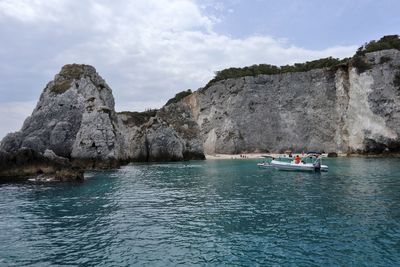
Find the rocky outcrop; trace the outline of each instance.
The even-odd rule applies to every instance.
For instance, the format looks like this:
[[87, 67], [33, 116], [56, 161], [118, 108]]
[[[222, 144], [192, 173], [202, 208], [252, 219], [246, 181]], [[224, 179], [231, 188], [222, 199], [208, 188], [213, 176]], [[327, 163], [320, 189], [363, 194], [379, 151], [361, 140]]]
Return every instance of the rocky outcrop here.
[[306, 72], [298, 72], [229, 79], [216, 82], [207, 88], [201, 89], [184, 99], [190, 105], [193, 115], [201, 130], [205, 152], [209, 154], [218, 153], [271, 152], [318, 150], [327, 152], [346, 153], [400, 153], [400, 84], [395, 84], [396, 77], [400, 75], [400, 51], [395, 49], [368, 53], [362, 59], [369, 68], [362, 73], [356, 66], [349, 65], [313, 70]]
[[162, 108], [157, 114], [155, 118], [150, 121], [147, 125], [146, 134], [146, 143], [148, 146], [148, 161], [158, 161], [161, 159], [166, 158], [169, 160], [179, 160], [204, 159], [203, 146], [200, 136], [200, 129], [195, 121], [193, 120], [191, 112], [188, 105], [183, 102], [180, 102], [175, 104], [171, 104]]
[[[116, 167], [121, 163], [132, 161], [161, 161], [195, 159], [200, 159], [204, 157], [199, 128], [192, 118], [189, 107], [182, 103], [172, 104], [158, 111], [144, 112], [115, 112], [112, 91], [92, 66], [74, 64], [64, 66], [60, 73], [56, 75], [53, 81], [49, 82], [41, 95], [38, 103], [31, 116], [26, 119], [20, 132], [8, 134], [1, 142], [0, 149], [10, 153], [15, 153], [22, 148], [27, 148], [39, 153], [43, 153], [47, 150], [51, 150], [57, 155], [70, 159], [74, 165], [83, 168], [105, 168]], [[185, 127], [178, 125], [181, 119]], [[189, 126], [194, 128], [188, 129], [184, 128]]]
[[10, 180], [24, 179], [28, 177], [37, 177], [39, 176], [43, 179], [54, 181], [83, 181], [83, 171], [77, 168], [74, 168], [68, 159], [57, 156], [53, 151], [47, 150], [42, 154], [32, 149], [22, 148], [13, 152], [0, 151], [0, 182]]
[[154, 110], [140, 113], [136, 112], [124, 112], [118, 113], [118, 121], [117, 126], [120, 130], [126, 148], [124, 152], [124, 158], [129, 160], [144, 161], [172, 161], [198, 159], [205, 159], [200, 133], [200, 129], [194, 120], [189, 106], [182, 102], [178, 103], [174, 103], [164, 107], [157, 111]]
[[20, 132], [7, 135], [2, 142], [1, 148], [6, 151], [12, 152], [24, 147], [43, 153], [46, 149], [50, 149], [58, 155], [69, 158], [73, 157], [92, 158], [105, 158], [113, 156], [115, 139], [111, 122], [114, 108], [114, 101], [110, 89], [105, 82], [96, 72], [94, 68], [89, 65], [65, 65], [59, 74], [55, 77], [54, 81], [49, 82], [41, 95], [38, 103], [31, 116], [26, 119]]

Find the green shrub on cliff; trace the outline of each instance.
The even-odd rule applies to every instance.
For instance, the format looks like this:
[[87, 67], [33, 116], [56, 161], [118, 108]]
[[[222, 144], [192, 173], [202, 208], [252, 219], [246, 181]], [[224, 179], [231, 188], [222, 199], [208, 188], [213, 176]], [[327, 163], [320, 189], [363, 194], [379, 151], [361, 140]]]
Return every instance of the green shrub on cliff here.
[[143, 124], [147, 122], [150, 118], [156, 116], [156, 114], [158, 110], [156, 109], [149, 109], [143, 112], [136, 112], [124, 111], [117, 113], [120, 114], [125, 115], [125, 117], [123, 120], [124, 123], [130, 125], [134, 125], [138, 126]]
[[[383, 37], [377, 41], [373, 40], [359, 48], [354, 56], [351, 61], [351, 65], [357, 68], [358, 72], [361, 73], [371, 68], [371, 64], [366, 61], [364, 57], [366, 53], [374, 52], [383, 50], [394, 49], [400, 50], [400, 39], [398, 35], [388, 35]], [[391, 60], [390, 57], [383, 56], [380, 61], [381, 65], [382, 64]]]
[[355, 67], [357, 70], [357, 71], [359, 74], [364, 72], [368, 70], [372, 67], [370, 63], [366, 62], [364, 57], [357, 55], [355, 55], [351, 60], [351, 66]]
[[73, 80], [66, 80], [62, 81], [55, 81], [53, 85], [50, 89], [50, 91], [56, 94], [61, 94], [67, 91], [71, 86]]
[[373, 40], [361, 47], [357, 50], [356, 55], [365, 55], [366, 53], [378, 51], [390, 49], [395, 49], [400, 50], [400, 40], [399, 35], [388, 35], [383, 37], [377, 41]]
[[185, 97], [191, 94], [192, 93], [191, 89], [188, 89], [188, 90], [177, 93], [175, 96], [167, 101], [166, 106], [170, 105], [170, 104], [179, 102], [181, 100]]
[[79, 80], [85, 71], [85, 67], [86, 68], [91, 66], [80, 64], [68, 64], [64, 66], [63, 66], [59, 74], [57, 75], [59, 76], [54, 82], [53, 87], [51, 87], [51, 92], [55, 93], [56, 94], [61, 94], [68, 90], [72, 85], [73, 80]]
[[296, 72], [304, 72], [316, 69], [333, 67], [337, 66], [341, 64], [346, 64], [348, 60], [347, 58], [341, 60], [336, 58], [329, 57], [302, 63], [296, 63], [293, 65], [286, 65], [278, 67], [273, 65], [265, 64], [254, 65], [246, 67], [240, 68], [230, 68], [215, 72], [215, 77], [207, 84], [205, 88], [218, 81], [227, 79], [232, 78], [236, 78], [248, 76], [256, 76], [261, 74], [270, 75], [283, 73]]

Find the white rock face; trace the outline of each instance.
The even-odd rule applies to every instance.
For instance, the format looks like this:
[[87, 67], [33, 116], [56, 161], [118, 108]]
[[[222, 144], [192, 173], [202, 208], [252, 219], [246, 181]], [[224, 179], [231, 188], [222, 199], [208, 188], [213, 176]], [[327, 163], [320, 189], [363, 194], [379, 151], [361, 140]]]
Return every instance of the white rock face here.
[[347, 152], [348, 142], [349, 144], [349, 138], [346, 121], [346, 116], [348, 107], [349, 99], [349, 75], [347, 70], [339, 69], [336, 73], [335, 79], [336, 97], [337, 101], [336, 102], [335, 112], [337, 113], [337, 121], [335, 122], [337, 126], [335, 133], [334, 139], [338, 153], [342, 153]]
[[374, 140], [379, 140], [379, 138], [396, 139], [398, 136], [394, 129], [391, 129], [386, 125], [385, 118], [373, 113], [371, 109], [368, 97], [373, 91], [372, 87], [374, 83], [373, 76], [368, 73], [363, 73], [358, 76], [356, 69], [352, 68], [350, 71], [349, 84], [350, 82], [349, 98], [346, 119], [346, 126], [348, 133], [348, 145], [351, 150], [364, 150], [364, 141], [367, 137]]
[[[335, 73], [327, 70], [315, 70], [305, 73], [290, 73], [275, 75], [261, 75], [254, 77], [248, 77], [224, 80], [216, 83], [205, 90], [201, 90], [188, 97], [197, 99], [188, 101], [194, 111], [193, 114], [199, 114], [195, 118], [201, 129], [206, 153], [235, 153], [276, 151], [313, 149], [336, 150], [336, 145], [329, 141], [335, 133], [336, 125], [331, 123], [337, 117], [336, 112], [332, 113], [336, 106], [336, 94], [334, 85]], [[327, 119], [321, 120], [322, 116]]]

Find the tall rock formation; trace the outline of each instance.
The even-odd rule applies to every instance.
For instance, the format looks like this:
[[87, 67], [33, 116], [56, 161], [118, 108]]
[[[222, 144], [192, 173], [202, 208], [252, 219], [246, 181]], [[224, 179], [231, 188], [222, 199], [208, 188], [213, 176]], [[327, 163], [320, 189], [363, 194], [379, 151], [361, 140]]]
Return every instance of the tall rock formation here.
[[400, 85], [395, 82], [397, 76], [400, 77], [400, 51], [394, 49], [367, 53], [363, 59], [370, 68], [361, 73], [355, 66], [345, 65], [332, 68], [317, 69], [306, 72], [296, 72], [271, 75], [262, 75], [228, 79], [216, 82], [207, 88], [201, 89], [184, 99], [191, 107], [193, 115], [201, 130], [205, 153], [226, 153], [263, 152], [281, 152], [287, 150], [301, 151], [314, 150], [344, 153], [361, 153], [400, 152]]
[[109, 167], [125, 161], [151, 161], [178, 160], [204, 158], [202, 146], [193, 144], [201, 144], [200, 134], [188, 135], [189, 130], [181, 127], [175, 122], [183, 116], [189, 125], [196, 126], [190, 130], [199, 133], [197, 125], [191, 118], [189, 107], [182, 104], [175, 104], [171, 107], [166, 107], [153, 114], [128, 112], [116, 113], [114, 107], [114, 99], [110, 88], [92, 66], [73, 64], [63, 67], [60, 73], [56, 75], [54, 80], [48, 83], [40, 97], [39, 101], [31, 116], [27, 118], [19, 132], [9, 134], [2, 140], [0, 149], [9, 152], [15, 152], [22, 148], [28, 148], [41, 153], [47, 149], [53, 151], [56, 155], [69, 158], [85, 167]]

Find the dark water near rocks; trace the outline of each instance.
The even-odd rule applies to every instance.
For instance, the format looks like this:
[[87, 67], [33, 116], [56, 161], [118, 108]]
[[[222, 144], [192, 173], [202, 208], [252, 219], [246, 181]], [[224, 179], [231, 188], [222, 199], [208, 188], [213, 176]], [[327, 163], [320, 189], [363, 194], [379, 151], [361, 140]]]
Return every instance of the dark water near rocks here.
[[81, 184], [39, 184], [29, 183], [0, 185], [0, 266], [173, 266], [177, 265], [222, 266], [292, 265], [304, 266], [400, 266], [400, 159], [389, 159], [337, 158], [324, 161], [330, 166], [330, 172], [321, 174], [273, 171], [258, 169], [254, 160], [229, 160], [165, 164], [131, 165], [115, 171], [92, 173], [93, 177]]

